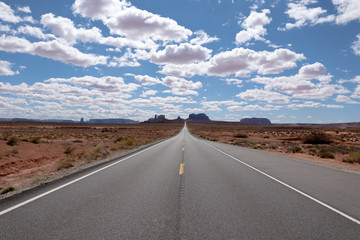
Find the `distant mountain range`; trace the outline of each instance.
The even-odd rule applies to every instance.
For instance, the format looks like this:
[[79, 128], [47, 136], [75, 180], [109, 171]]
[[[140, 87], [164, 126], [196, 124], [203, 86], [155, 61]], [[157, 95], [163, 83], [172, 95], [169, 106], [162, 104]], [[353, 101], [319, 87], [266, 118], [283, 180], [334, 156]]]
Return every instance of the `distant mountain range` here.
[[90, 123], [112, 123], [117, 124], [117, 123], [121, 124], [134, 123], [139, 123], [139, 121], [137, 121], [129, 119], [124, 119], [118, 118], [120, 119], [91, 119], [87, 122]]
[[91, 119], [88, 121], [75, 121], [71, 120], [55, 119], [37, 119], [19, 118], [0, 118], [0, 122], [3, 121], [14, 121], [33, 122], [45, 122], [64, 123], [89, 123], [114, 124], [118, 123], [119, 124], [138, 123], [140, 122], [135, 120], [118, 118], [110, 119]]
[[66, 120], [60, 119], [37, 119], [19, 118], [0, 118], [0, 122], [3, 121], [15, 121], [32, 122], [48, 122], [65, 123], [76, 123], [81, 121]]
[[[327, 123], [322, 124], [308, 123], [278, 123], [272, 124], [270, 120], [266, 118], [244, 118], [239, 121], [235, 122], [221, 121], [215, 121], [211, 120], [207, 115], [203, 113], [197, 114], [190, 114], [187, 119], [183, 119], [179, 116], [177, 119], [169, 120], [171, 119], [166, 119], [165, 115], [157, 115], [156, 114], [154, 118], [150, 118], [143, 123], [180, 123], [185, 121], [189, 121], [200, 122], [209, 124], [213, 123], [224, 124], [237, 124], [244, 125], [242, 124], [273, 125], [278, 125], [301, 126], [323, 126], [346, 127], [360, 127], [360, 122], [336, 123]], [[6, 121], [31, 122], [42, 122], [65, 123], [82, 123], [105, 124], [135, 124], [140, 122], [129, 119], [116, 118], [106, 119], [89, 119], [87, 122], [82, 119], [79, 121], [59, 119], [39, 119], [17, 118], [0, 118], [0, 122]]]
[[179, 116], [178, 118], [173, 120], [167, 119], [166, 119], [165, 115], [155, 115], [154, 118], [150, 118], [144, 123], [160, 123], [173, 122], [177, 122], [181, 121], [182, 122], [186, 120], [187, 121], [206, 121], [210, 122], [211, 121], [209, 117], [205, 114], [203, 113], [195, 114], [191, 113], [187, 119], [183, 119]]

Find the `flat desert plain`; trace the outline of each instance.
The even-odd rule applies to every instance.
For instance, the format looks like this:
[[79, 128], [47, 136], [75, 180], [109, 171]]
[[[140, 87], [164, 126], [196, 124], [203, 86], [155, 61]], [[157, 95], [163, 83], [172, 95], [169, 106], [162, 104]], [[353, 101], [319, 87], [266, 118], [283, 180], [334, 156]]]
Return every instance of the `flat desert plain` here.
[[[8, 192], [18, 192], [61, 177], [92, 165], [121, 156], [136, 148], [176, 135], [183, 127], [182, 123], [125, 124], [50, 123], [38, 122], [0, 122], [0, 194], [0, 198], [8, 197]], [[339, 168], [360, 172], [360, 127], [333, 126], [319, 125], [312, 126], [308, 125], [303, 126], [291, 125], [275, 125], [267, 126], [209, 122], [205, 123], [187, 121], [187, 126], [193, 135], [212, 141], [216, 141], [293, 157], [320, 163]]]
[[56, 123], [28, 122], [0, 122], [0, 192], [3, 196], [8, 191], [31, 186], [60, 177], [79, 168], [92, 164], [100, 160], [128, 152], [135, 148], [173, 136], [179, 132], [184, 124], [78, 124]]
[[193, 123], [189, 122], [187, 125], [191, 133], [207, 140], [216, 141], [270, 152], [325, 164], [348, 170], [360, 171], [360, 127], [337, 126], [327, 125], [271, 125], [267, 126], [221, 123]]

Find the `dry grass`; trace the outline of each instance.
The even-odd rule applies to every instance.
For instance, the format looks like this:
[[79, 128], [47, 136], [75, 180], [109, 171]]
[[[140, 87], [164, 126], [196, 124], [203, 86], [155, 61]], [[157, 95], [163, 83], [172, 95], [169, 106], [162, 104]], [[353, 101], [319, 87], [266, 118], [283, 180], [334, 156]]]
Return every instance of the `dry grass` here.
[[5, 189], [1, 192], [1, 196], [2, 195], [15, 190], [15, 188], [13, 187], [9, 187]]
[[127, 150], [135, 148], [141, 145], [142, 145], [141, 140], [137, 138], [128, 138], [125, 140], [121, 138], [122, 140], [117, 139], [115, 142], [116, 143], [112, 145], [110, 149], [114, 151], [115, 150]]
[[29, 140], [30, 143], [36, 144], [40, 144], [41, 137], [35, 136], [37, 137], [31, 137]]
[[7, 141], [7, 145], [13, 146], [17, 144], [19, 141], [18, 137], [16, 136], [11, 136]]
[[85, 152], [84, 157], [88, 162], [96, 160], [100, 158], [102, 158], [106, 157], [109, 153], [106, 148], [104, 144], [105, 143], [99, 143], [98, 145], [91, 147]]
[[345, 162], [352, 163], [360, 163], [360, 152], [351, 152], [348, 156], [347, 155], [343, 161]]
[[58, 172], [59, 170], [66, 169], [70, 168], [74, 166], [73, 161], [73, 159], [69, 157], [64, 157], [64, 158], [59, 160], [57, 164], [57, 168]]

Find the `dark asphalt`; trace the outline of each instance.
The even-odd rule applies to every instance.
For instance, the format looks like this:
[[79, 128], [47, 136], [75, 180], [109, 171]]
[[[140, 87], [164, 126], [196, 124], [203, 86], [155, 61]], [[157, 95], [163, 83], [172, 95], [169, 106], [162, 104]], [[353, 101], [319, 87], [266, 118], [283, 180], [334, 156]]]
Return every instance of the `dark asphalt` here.
[[[98, 172], [1, 215], [0, 216], [0, 239], [360, 239], [360, 224], [347, 218], [220, 152], [220, 150], [311, 196], [356, 220], [360, 220], [360, 174], [351, 173], [313, 164], [307, 162], [264, 153], [259, 151], [212, 142], [203, 141], [193, 137], [184, 129], [180, 134], [148, 149]], [[67, 179], [21, 195], [10, 200], [0, 201], [0, 212], [52, 189], [89, 173], [85, 172]], [[184, 166], [184, 174], [179, 172], [182, 162]]]

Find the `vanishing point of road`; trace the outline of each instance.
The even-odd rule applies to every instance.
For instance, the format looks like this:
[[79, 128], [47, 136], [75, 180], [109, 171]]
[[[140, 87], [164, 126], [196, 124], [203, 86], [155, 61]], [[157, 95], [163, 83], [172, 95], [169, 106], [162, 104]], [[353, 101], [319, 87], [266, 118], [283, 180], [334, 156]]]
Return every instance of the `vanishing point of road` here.
[[360, 239], [360, 174], [332, 168], [317, 164], [230, 145], [200, 140], [190, 135], [185, 125], [182, 131], [176, 136], [130, 155], [73, 175], [19, 195], [0, 201], [0, 239], [169, 239], [336, 239]]

